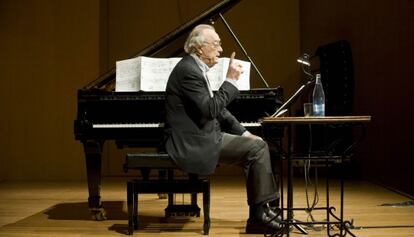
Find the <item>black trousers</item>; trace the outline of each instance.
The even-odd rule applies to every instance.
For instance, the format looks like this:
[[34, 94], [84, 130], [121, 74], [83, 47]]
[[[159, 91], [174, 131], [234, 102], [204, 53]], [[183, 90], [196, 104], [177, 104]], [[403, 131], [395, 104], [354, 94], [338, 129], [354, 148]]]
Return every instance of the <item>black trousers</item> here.
[[268, 145], [265, 141], [251, 138], [223, 133], [223, 138], [219, 162], [223, 164], [237, 165], [243, 168], [245, 174], [246, 180], [247, 200], [249, 206], [273, 201], [279, 198], [279, 194], [272, 170]]

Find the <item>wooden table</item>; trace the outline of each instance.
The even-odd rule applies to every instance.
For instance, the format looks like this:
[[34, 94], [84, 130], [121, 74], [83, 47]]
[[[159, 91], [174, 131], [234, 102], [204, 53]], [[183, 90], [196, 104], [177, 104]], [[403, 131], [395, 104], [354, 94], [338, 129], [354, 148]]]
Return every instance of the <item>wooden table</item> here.
[[[288, 138], [288, 150], [286, 154], [285, 160], [287, 160], [287, 208], [284, 208], [283, 197], [283, 182], [282, 182], [281, 200], [282, 216], [286, 224], [284, 229], [277, 233], [271, 236], [282, 236], [285, 232], [288, 237], [291, 226], [295, 227], [304, 234], [308, 233], [301, 225], [323, 224], [328, 226], [327, 231], [328, 236], [344, 236], [347, 234], [354, 236], [350, 230], [351, 223], [348, 221], [344, 221], [343, 214], [344, 184], [342, 175], [340, 179], [341, 184], [340, 215], [339, 217], [334, 214], [335, 208], [329, 205], [329, 187], [328, 176], [326, 189], [327, 195], [327, 203], [326, 207], [318, 208], [326, 211], [327, 220], [320, 222], [298, 222], [293, 217], [293, 210], [305, 210], [305, 208], [293, 208], [293, 187], [292, 183], [293, 175], [292, 158], [294, 153], [292, 143], [292, 126], [297, 125], [310, 125], [314, 124], [336, 126], [359, 126], [364, 127], [365, 124], [371, 121], [371, 116], [331, 116], [315, 117], [312, 116], [308, 117], [266, 117], [261, 121], [263, 129], [268, 129], [271, 131], [273, 127], [277, 126], [278, 127], [282, 126], [288, 130], [287, 134]], [[334, 225], [339, 226], [339, 233], [334, 234], [332, 235], [330, 227]], [[347, 150], [354, 148], [356, 143], [354, 141]], [[330, 160], [332, 157], [328, 155], [323, 159]], [[340, 162], [343, 162], [344, 155], [340, 156]], [[284, 211], [287, 211], [287, 219], [284, 218]], [[308, 157], [307, 159], [312, 159], [312, 157]], [[333, 216], [333, 220], [329, 219]]]
[[262, 123], [263, 125], [274, 124], [282, 125], [301, 124], [341, 124], [350, 123], [348, 124], [355, 123], [367, 123], [371, 121], [371, 116], [332, 116], [316, 117], [310, 116], [308, 117], [266, 117], [262, 119]]

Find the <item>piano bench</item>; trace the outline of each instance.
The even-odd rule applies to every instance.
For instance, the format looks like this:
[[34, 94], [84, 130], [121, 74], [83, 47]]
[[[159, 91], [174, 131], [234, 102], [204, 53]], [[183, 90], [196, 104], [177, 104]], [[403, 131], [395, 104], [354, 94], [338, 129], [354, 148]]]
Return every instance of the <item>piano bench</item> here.
[[[168, 193], [168, 205], [165, 211], [165, 216], [168, 217], [176, 215], [181, 215], [200, 216], [200, 209], [197, 205], [197, 193], [203, 193], [203, 206], [204, 218], [203, 231], [204, 235], [208, 235], [210, 224], [209, 209], [210, 211], [210, 182], [209, 177], [199, 177], [194, 174], [188, 174], [188, 178], [174, 179], [174, 175], [173, 170], [179, 169], [166, 153], [127, 153], [124, 168], [125, 173], [130, 169], [140, 169], [142, 174], [142, 178], [127, 181], [127, 197], [128, 219], [128, 234], [131, 235], [134, 231], [138, 229], [138, 193]], [[173, 193], [187, 193], [191, 194], [191, 205], [175, 205], [173, 201]], [[149, 174], [151, 169], [163, 170], [167, 170], [168, 174], [168, 178], [150, 179]]]

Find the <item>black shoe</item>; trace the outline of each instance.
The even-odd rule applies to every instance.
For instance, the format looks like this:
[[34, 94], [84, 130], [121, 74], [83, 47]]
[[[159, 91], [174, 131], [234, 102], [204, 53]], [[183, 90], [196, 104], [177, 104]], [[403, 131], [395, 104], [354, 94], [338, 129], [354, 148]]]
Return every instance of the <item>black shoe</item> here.
[[267, 222], [263, 220], [248, 219], [245, 231], [247, 235], [248, 234], [256, 234], [273, 233], [281, 231], [284, 227], [281, 223], [274, 221]]
[[257, 208], [253, 208], [253, 212], [250, 216], [247, 222], [246, 229], [246, 234], [254, 234], [273, 233], [282, 230], [284, 226], [283, 225], [280, 216], [267, 207], [255, 207]]
[[281, 209], [277, 208], [276, 209], [268, 208], [266, 210], [266, 207], [264, 211], [268, 214], [267, 215], [270, 217], [274, 220], [276, 220], [278, 222], [282, 222], [281, 213]]

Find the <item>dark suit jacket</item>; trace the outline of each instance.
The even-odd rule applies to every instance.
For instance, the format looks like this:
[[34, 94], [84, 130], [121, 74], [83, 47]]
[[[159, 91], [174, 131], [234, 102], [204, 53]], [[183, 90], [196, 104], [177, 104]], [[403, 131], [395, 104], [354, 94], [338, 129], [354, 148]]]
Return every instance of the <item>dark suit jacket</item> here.
[[219, 157], [222, 138], [222, 127], [229, 133], [240, 135], [246, 130], [225, 107], [238, 95], [238, 89], [230, 83], [225, 81], [217, 92], [215, 92], [213, 98], [210, 97], [207, 84], [204, 78], [201, 70], [192, 56], [187, 55], [177, 64], [170, 75], [166, 89], [166, 122], [165, 129], [166, 139], [165, 148], [169, 155], [175, 162], [180, 167], [186, 172], [204, 175], [213, 173], [217, 165]]

